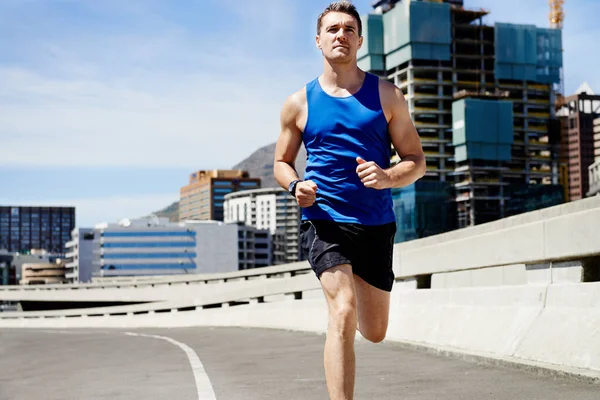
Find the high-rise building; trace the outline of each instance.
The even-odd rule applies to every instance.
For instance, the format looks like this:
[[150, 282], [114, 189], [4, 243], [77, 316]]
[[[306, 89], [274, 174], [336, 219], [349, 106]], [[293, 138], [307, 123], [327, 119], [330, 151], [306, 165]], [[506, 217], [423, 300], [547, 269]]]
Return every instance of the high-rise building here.
[[266, 189], [247, 190], [225, 195], [224, 217], [225, 222], [242, 222], [257, 229], [268, 229], [275, 238], [279, 235], [284, 235], [285, 257], [280, 260], [275, 256], [274, 262], [278, 264], [295, 262], [301, 259], [299, 251], [299, 236], [300, 210], [294, 197], [282, 188], [264, 188]]
[[223, 214], [224, 196], [229, 193], [244, 190], [260, 188], [261, 183], [260, 178], [250, 178], [248, 172], [239, 170], [218, 170], [206, 171], [202, 170], [191, 173], [189, 179], [189, 184], [181, 188], [180, 193], [179, 216], [179, 221], [190, 220], [212, 220], [223, 221]]
[[594, 125], [593, 129], [594, 135], [594, 162], [589, 168], [589, 190], [587, 194], [589, 196], [600, 195], [600, 118], [596, 118], [593, 123]]
[[594, 120], [600, 117], [600, 96], [594, 94], [588, 84], [583, 84], [574, 95], [566, 97], [562, 102], [559, 112], [565, 123], [567, 131], [562, 133], [566, 138], [568, 161], [569, 195], [570, 200], [578, 200], [584, 198], [590, 190], [589, 177], [589, 168], [594, 162]]
[[[426, 158], [427, 171], [422, 181], [445, 182], [453, 185], [453, 199], [458, 228], [487, 222], [507, 216], [513, 185], [555, 185], [555, 190], [559, 189], [558, 151], [560, 144], [560, 126], [554, 115], [554, 85], [560, 84], [562, 63], [562, 30], [539, 28], [532, 25], [496, 24], [492, 26], [485, 25], [482, 18], [489, 13], [484, 10], [470, 10], [463, 7], [461, 1], [401, 1], [389, 0], [376, 2], [376, 12], [362, 17], [364, 42], [358, 56], [359, 67], [396, 84], [404, 93], [410, 114], [421, 139]], [[398, 155], [392, 155], [392, 162], [398, 162]], [[443, 207], [447, 199], [438, 198]], [[408, 191], [421, 189], [412, 186]], [[397, 191], [397, 199], [403, 198]]]
[[72, 231], [71, 235], [72, 239], [66, 243], [65, 266], [65, 278], [71, 283], [82, 283], [91, 282], [92, 278], [93, 264], [92, 266], [93, 258], [94, 241], [95, 231], [91, 228], [77, 228]]
[[65, 254], [65, 245], [70, 239], [70, 234], [75, 226], [75, 207], [33, 207], [11, 206], [0, 206], [0, 248], [12, 252], [28, 253], [33, 249], [45, 250], [56, 255]]

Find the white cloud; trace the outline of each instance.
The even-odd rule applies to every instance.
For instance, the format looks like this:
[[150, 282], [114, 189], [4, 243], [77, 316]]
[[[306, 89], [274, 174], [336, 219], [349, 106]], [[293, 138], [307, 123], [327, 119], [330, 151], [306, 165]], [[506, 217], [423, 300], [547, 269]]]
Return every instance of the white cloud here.
[[3, 152], [1, 163], [9, 165], [92, 165], [217, 166], [221, 167], [232, 165], [246, 156], [250, 150], [276, 140], [279, 127], [279, 111], [284, 98], [301, 85], [301, 79], [285, 82], [286, 74], [256, 75], [244, 82], [240, 78], [229, 80], [206, 76], [173, 77], [172, 85], [169, 80], [153, 81], [157, 87], [144, 90], [131, 89], [135, 82], [112, 85], [98, 81], [49, 79], [24, 69], [0, 70], [0, 81], [8, 82], [0, 92], [0, 98], [4, 98], [0, 120], [0, 142]]
[[[319, 70], [320, 64], [280, 56], [269, 59], [255, 55], [251, 44], [259, 45], [261, 36], [273, 40], [273, 33], [283, 34], [293, 28], [293, 3], [272, 0], [267, 13], [258, 12], [256, 7], [242, 7], [244, 12], [260, 23], [261, 29], [247, 25], [241, 32], [230, 32], [238, 39], [223, 37], [214, 42], [208, 37], [195, 38], [172, 24], [162, 24], [162, 30], [151, 36], [83, 35], [54, 40], [40, 40], [29, 49], [35, 54], [35, 65], [0, 66], [0, 146], [2, 150], [1, 165], [24, 166], [172, 166], [198, 168], [227, 168], [246, 157], [252, 150], [276, 140], [279, 132], [279, 112], [285, 98], [299, 88]], [[260, 32], [270, 22], [280, 21], [283, 15], [285, 23], [274, 24], [268, 33]], [[252, 37], [244, 37], [243, 33], [252, 31]], [[290, 40], [280, 36], [277, 40]]]

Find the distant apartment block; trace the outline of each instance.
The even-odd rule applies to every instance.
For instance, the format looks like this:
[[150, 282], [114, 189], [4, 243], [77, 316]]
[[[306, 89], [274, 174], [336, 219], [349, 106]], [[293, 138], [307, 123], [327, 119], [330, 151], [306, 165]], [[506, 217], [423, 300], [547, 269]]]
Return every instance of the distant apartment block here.
[[600, 161], [600, 117], [596, 118], [593, 122], [594, 128], [593, 126], [593, 130], [594, 136], [593, 134], [594, 146], [593, 144], [594, 150], [594, 154], [595, 162]]
[[564, 100], [563, 107], [561, 114], [566, 119], [567, 133], [568, 158], [569, 194], [570, 200], [578, 200], [583, 198], [590, 191], [589, 172], [589, 168], [594, 162], [594, 120], [600, 117], [600, 96], [594, 94], [587, 84], [579, 88], [576, 94], [568, 97]]
[[64, 253], [66, 244], [70, 239], [70, 234], [75, 226], [75, 207], [44, 207], [0, 206], [0, 248], [12, 252], [28, 253], [33, 249], [41, 249], [59, 255]]
[[77, 228], [72, 231], [72, 239], [66, 243], [65, 266], [66, 271], [65, 276], [69, 283], [84, 283], [91, 282], [92, 276], [93, 249], [95, 232], [92, 228]]
[[600, 118], [596, 118], [593, 123], [594, 125], [593, 129], [594, 135], [593, 137], [594, 141], [594, 162], [589, 168], [589, 190], [587, 194], [589, 196], [600, 195]]
[[56, 263], [58, 257], [44, 250], [32, 250], [29, 254], [25, 254], [18, 252], [11, 253], [4, 250], [0, 250], [0, 285], [16, 285], [21, 283], [23, 276], [23, 269], [26, 264]]
[[202, 170], [191, 173], [189, 179], [189, 184], [181, 188], [180, 193], [179, 216], [179, 221], [190, 220], [213, 220], [224, 221], [223, 208], [225, 195], [236, 191], [260, 188], [261, 182], [259, 178], [250, 178], [248, 172], [239, 170], [215, 170], [209, 171]]
[[63, 260], [57, 260], [54, 262], [47, 262], [43, 263], [39, 262], [31, 263], [26, 263], [22, 265], [22, 279], [18, 282], [22, 285], [58, 284], [68, 283], [68, 281], [65, 277], [65, 266]]
[[285, 251], [285, 257], [281, 260], [275, 259], [275, 263], [288, 263], [300, 260], [299, 243], [300, 210], [294, 198], [285, 190], [281, 188], [264, 188], [266, 189], [247, 190], [225, 195], [224, 216], [224, 222], [242, 222], [257, 229], [267, 229], [275, 239], [278, 235], [282, 235]]

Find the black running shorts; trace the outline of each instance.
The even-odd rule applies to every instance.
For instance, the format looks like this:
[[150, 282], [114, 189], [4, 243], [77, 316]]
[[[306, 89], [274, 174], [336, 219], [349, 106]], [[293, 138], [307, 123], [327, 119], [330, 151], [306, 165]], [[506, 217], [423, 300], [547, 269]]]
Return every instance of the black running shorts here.
[[382, 290], [390, 292], [394, 281], [394, 275], [392, 266], [394, 237], [396, 230], [396, 222], [382, 225], [371, 226], [349, 223], [341, 223], [324, 220], [311, 220], [301, 222], [301, 245], [304, 256], [309, 262], [313, 270], [319, 279], [325, 270], [343, 264], [350, 264], [354, 273], [369, 284]]

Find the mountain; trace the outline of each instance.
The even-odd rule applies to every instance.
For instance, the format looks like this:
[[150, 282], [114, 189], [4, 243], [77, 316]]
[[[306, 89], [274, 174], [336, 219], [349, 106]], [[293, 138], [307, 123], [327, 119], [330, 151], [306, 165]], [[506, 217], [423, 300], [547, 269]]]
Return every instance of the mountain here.
[[[258, 149], [245, 159], [232, 167], [231, 169], [235, 170], [239, 169], [244, 170], [249, 172], [250, 178], [261, 178], [261, 188], [268, 188], [277, 187], [281, 186], [276, 181], [273, 175], [273, 163], [276, 143], [272, 143]], [[172, 221], [178, 221], [179, 215], [179, 202], [175, 202], [170, 205], [154, 213], [160, 217], [167, 217]], [[296, 169], [300, 177], [303, 178], [306, 165], [306, 152], [303, 145], [299, 152], [296, 162]]]
[[178, 201], [173, 203], [165, 208], [160, 210], [153, 213], [160, 217], [168, 217], [170, 222], [175, 222], [179, 221], [179, 203]]
[[[261, 187], [264, 188], [278, 187], [280, 186], [276, 181], [273, 174], [273, 163], [276, 144], [272, 143], [257, 150], [244, 160], [232, 167], [232, 169], [239, 169], [248, 171], [251, 178], [261, 178]], [[303, 177], [306, 164], [306, 153], [303, 145], [299, 152], [296, 162], [296, 168], [300, 176]]]

